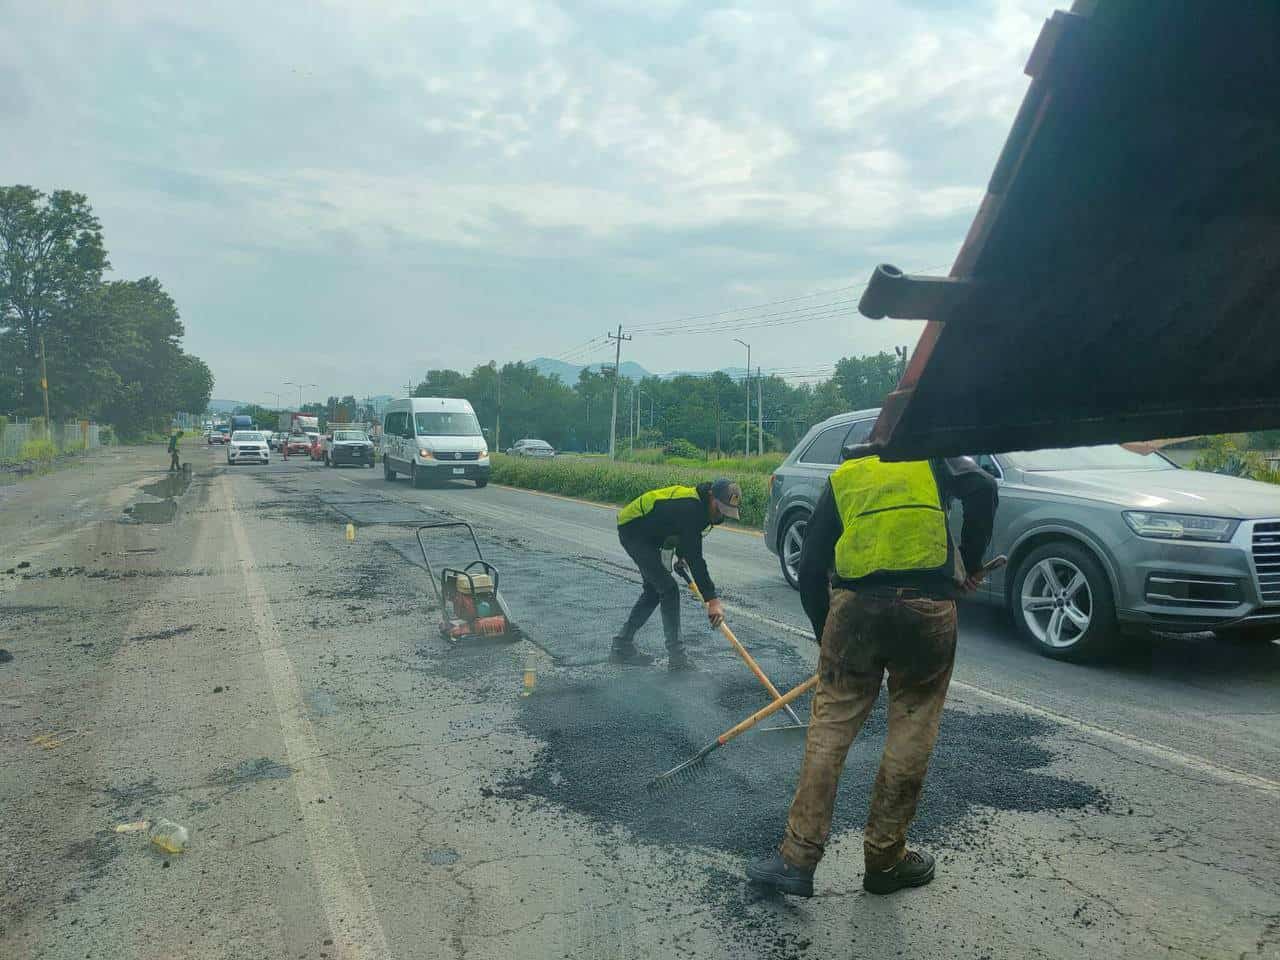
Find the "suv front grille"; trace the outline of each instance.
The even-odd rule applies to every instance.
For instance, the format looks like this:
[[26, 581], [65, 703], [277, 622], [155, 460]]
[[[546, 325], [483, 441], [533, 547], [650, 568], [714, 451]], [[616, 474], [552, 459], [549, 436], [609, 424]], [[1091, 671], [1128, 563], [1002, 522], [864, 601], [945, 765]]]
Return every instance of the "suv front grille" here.
[[1252, 548], [1260, 598], [1264, 604], [1280, 603], [1280, 521], [1259, 521], [1254, 524], [1252, 538]]

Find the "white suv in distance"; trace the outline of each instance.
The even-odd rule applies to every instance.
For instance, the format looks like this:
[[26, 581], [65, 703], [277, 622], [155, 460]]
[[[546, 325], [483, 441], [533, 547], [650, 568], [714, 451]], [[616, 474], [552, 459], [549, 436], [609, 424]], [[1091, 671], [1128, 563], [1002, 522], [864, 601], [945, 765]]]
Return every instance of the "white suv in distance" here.
[[232, 465], [239, 463], [253, 462], [265, 464], [269, 463], [270, 456], [266, 435], [258, 431], [237, 431], [231, 435], [227, 450], [227, 464]]

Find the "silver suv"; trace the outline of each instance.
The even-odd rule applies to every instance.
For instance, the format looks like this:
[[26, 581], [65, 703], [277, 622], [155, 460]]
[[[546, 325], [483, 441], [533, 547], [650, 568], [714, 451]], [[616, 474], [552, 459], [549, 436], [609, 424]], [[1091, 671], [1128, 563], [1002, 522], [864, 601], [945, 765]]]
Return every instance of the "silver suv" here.
[[[1058, 659], [1078, 659], [1105, 650], [1122, 627], [1174, 632], [1214, 631], [1231, 639], [1264, 642], [1280, 636], [1280, 486], [1183, 469], [1158, 454], [1142, 455], [1116, 445], [1091, 447], [978, 456], [979, 464], [996, 478], [1001, 496], [990, 554], [1008, 554], [1009, 566], [986, 583], [979, 599], [1009, 607], [1020, 632], [1044, 654]], [[839, 462], [841, 446], [866, 440], [879, 412], [874, 409], [838, 415], [812, 428], [771, 477], [765, 524], [765, 542], [779, 558], [784, 576], [793, 587], [805, 526], [827, 477]], [[950, 520], [958, 528], [958, 509]]]

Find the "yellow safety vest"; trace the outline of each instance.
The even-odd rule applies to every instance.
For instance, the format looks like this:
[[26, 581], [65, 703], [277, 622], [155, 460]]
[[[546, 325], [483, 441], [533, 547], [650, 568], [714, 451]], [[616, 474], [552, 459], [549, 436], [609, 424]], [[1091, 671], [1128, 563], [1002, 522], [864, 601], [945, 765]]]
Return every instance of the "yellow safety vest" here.
[[698, 490], [693, 487], [676, 485], [649, 491], [636, 498], [617, 513], [617, 522], [620, 527], [632, 521], [640, 518], [650, 513], [658, 501], [677, 499], [699, 499]]
[[835, 571], [841, 579], [854, 580], [876, 573], [897, 572], [924, 572], [946, 568], [949, 559], [946, 517], [935, 476], [928, 461], [884, 463], [876, 455], [846, 461], [829, 478], [844, 530], [835, 547]]

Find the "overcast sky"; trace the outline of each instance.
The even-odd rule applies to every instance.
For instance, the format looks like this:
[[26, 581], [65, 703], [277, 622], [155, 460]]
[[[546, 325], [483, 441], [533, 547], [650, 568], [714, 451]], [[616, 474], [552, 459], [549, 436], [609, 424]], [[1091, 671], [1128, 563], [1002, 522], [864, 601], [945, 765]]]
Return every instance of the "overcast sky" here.
[[[880, 260], [912, 270], [946, 268], [958, 248], [1027, 83], [1022, 68], [1053, 0], [774, 0], [718, 5], [659, 0], [242, 2], [0, 0], [0, 182], [85, 191], [103, 222], [115, 278], [156, 275], [177, 299], [188, 333], [185, 344], [213, 367], [216, 397], [269, 403], [284, 379], [317, 383], [308, 395], [394, 393], [429, 368], [560, 355], [617, 323], [639, 326], [860, 283]], [[765, 368], [820, 369], [842, 356], [914, 341], [919, 325], [860, 319], [850, 308], [846, 316], [742, 333]], [[655, 371], [744, 365], [745, 351], [727, 335], [637, 336], [623, 354]]]

